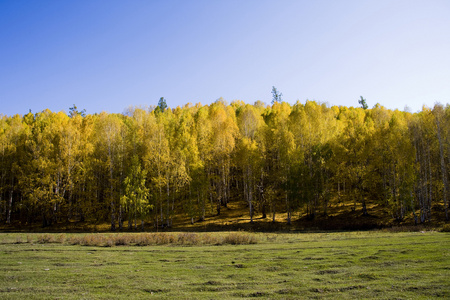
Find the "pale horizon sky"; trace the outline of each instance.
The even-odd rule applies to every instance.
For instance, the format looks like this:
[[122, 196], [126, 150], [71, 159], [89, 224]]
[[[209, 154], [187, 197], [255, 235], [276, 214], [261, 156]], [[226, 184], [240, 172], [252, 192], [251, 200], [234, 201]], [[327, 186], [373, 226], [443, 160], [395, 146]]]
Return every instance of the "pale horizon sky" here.
[[333, 105], [357, 106], [361, 94], [371, 108], [378, 103], [388, 108], [404, 110], [407, 105], [412, 113], [421, 110], [423, 105], [433, 107], [436, 102], [450, 104], [450, 0], [355, 0], [341, 1], [325, 0], [313, 1], [291, 0], [121, 0], [34, 1], [24, 0], [0, 0], [0, 114], [7, 115], [33, 113], [47, 109], [68, 112], [73, 103], [90, 114], [102, 112], [121, 113], [128, 107], [156, 105], [161, 97], [165, 97], [169, 107], [183, 106], [187, 103], [209, 104], [221, 97], [227, 101], [240, 100], [251, 104], [260, 99], [270, 105], [272, 85], [283, 93], [283, 100], [293, 104], [298, 100], [303, 103], [308, 99]]

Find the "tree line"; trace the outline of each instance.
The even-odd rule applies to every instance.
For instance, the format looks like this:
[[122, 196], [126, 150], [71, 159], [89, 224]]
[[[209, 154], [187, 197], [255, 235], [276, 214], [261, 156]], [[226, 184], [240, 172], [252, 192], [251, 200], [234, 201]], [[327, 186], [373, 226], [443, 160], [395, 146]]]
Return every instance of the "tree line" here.
[[326, 213], [331, 200], [351, 204], [365, 214], [369, 213], [366, 204], [368, 200], [384, 205], [394, 219], [401, 220], [410, 214], [417, 223], [430, 221], [435, 209], [444, 210], [448, 221], [450, 150], [450, 107], [437, 104], [431, 109], [426, 107], [416, 113], [389, 110], [378, 104], [371, 109], [360, 107], [330, 106], [312, 101], [292, 105], [281, 101], [281, 93], [270, 106], [259, 101], [252, 105], [237, 100], [228, 105], [222, 98], [209, 105], [195, 104], [169, 109], [162, 97], [158, 106], [149, 109], [131, 108], [122, 114], [103, 113], [87, 115], [73, 106], [69, 114], [47, 110], [35, 114], [0, 116], [0, 222], [28, 224], [39, 222], [44, 226], [66, 221], [110, 222], [111, 230], [143, 227], [146, 223], [153, 227], [172, 226], [174, 216], [182, 214], [193, 223], [217, 214], [231, 201], [245, 201], [251, 223], [255, 216], [275, 218], [278, 213], [287, 213], [287, 223], [291, 222], [293, 213], [303, 209], [311, 217]]

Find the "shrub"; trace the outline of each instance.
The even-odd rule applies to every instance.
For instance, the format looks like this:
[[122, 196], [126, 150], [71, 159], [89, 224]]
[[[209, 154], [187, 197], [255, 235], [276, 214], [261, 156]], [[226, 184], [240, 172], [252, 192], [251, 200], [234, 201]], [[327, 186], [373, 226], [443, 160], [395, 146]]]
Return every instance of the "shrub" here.
[[127, 235], [119, 235], [114, 237], [114, 244], [118, 246], [121, 245], [130, 245], [130, 244], [133, 240], [131, 236]]
[[173, 234], [163, 233], [156, 233], [155, 236], [156, 244], [161, 245], [170, 244], [174, 244], [174, 243], [176, 240]]
[[65, 234], [61, 234], [56, 237], [56, 241], [57, 243], [61, 243], [61, 244], [65, 242], [66, 238], [66, 235]]
[[68, 239], [68, 242], [73, 245], [94, 246], [104, 246], [106, 243], [106, 239], [103, 235], [97, 234], [88, 234], [88, 235], [72, 237]]
[[[73, 236], [67, 239], [67, 242], [73, 245], [94, 246], [104, 246], [108, 247], [126, 245], [124, 246], [133, 245], [141, 246], [158, 245], [215, 245], [230, 244], [234, 245], [245, 244], [254, 244], [258, 242], [254, 235], [242, 233], [230, 233], [227, 235], [211, 234], [207, 233], [203, 234], [193, 233], [186, 232], [188, 233], [152, 233], [130, 234], [105, 235], [101, 234], [89, 234], [82, 236]], [[65, 234], [57, 237], [56, 241], [62, 243], [66, 240]], [[41, 240], [45, 240], [45, 236], [38, 239]]]
[[43, 234], [45, 235], [39, 235], [37, 239], [37, 242], [41, 244], [50, 243], [55, 243], [56, 241], [53, 235], [47, 234]]
[[202, 244], [209, 245], [215, 245], [222, 244], [222, 241], [223, 239], [218, 240], [220, 239], [216, 236], [218, 235], [212, 235], [208, 233], [206, 233], [202, 235]]
[[180, 233], [177, 240], [179, 244], [184, 245], [197, 245], [200, 243], [200, 239], [197, 233]]
[[108, 239], [105, 246], [110, 247], [111, 247], [115, 246], [115, 242], [111, 239]]
[[246, 244], [255, 244], [257, 243], [256, 239], [253, 235], [241, 233], [230, 233], [229, 235], [225, 236], [224, 241], [224, 243], [229, 244], [235, 245]]
[[441, 229], [440, 231], [443, 232], [450, 232], [450, 224], [445, 224]]
[[140, 234], [136, 236], [135, 241], [136, 245], [141, 246], [145, 246], [152, 245], [156, 244], [153, 234]]

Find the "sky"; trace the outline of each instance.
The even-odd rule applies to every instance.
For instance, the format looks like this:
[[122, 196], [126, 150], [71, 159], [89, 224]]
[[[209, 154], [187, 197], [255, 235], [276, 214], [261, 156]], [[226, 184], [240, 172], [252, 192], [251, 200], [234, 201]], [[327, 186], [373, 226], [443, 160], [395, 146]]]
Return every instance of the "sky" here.
[[283, 94], [282, 99], [291, 104], [313, 100], [330, 105], [357, 106], [360, 96], [364, 96], [370, 108], [379, 103], [389, 109], [420, 111], [423, 105], [433, 107], [435, 103], [450, 104], [450, 1], [446, 0], [306, 0], [121, 0], [38, 0], [0, 0], [0, 114], [7, 115], [34, 113], [47, 109], [67, 112], [74, 105], [90, 114], [103, 112], [121, 113], [131, 106], [145, 107], [157, 104], [161, 96], [165, 98], [169, 107], [183, 106], [188, 103], [209, 104], [222, 97], [228, 102], [239, 100], [252, 104], [258, 100], [271, 104], [273, 85]]

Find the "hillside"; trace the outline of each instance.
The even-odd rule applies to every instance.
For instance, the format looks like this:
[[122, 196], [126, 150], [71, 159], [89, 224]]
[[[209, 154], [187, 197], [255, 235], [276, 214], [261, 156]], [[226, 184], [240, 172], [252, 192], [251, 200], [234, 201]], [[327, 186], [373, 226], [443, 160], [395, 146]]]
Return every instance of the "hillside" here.
[[[207, 215], [204, 221], [197, 220], [193, 225], [185, 214], [179, 214], [174, 217], [173, 226], [169, 228], [159, 228], [158, 231], [186, 231], [195, 232], [218, 231], [235, 231], [239, 230], [261, 232], [312, 231], [338, 231], [384, 229], [399, 231], [416, 231], [441, 228], [446, 224], [443, 206], [436, 205], [433, 209], [431, 222], [415, 225], [413, 215], [409, 215], [401, 222], [395, 220], [389, 213], [388, 209], [379, 204], [368, 202], [367, 207], [369, 214], [364, 216], [360, 207], [353, 211], [353, 203], [332, 203], [328, 208], [328, 215], [319, 212], [315, 218], [311, 218], [304, 212], [293, 213], [291, 226], [287, 224], [286, 213], [276, 213], [276, 222], [272, 222], [272, 215], [268, 214], [266, 219], [257, 214], [251, 224], [249, 216], [248, 208], [243, 201], [233, 201], [221, 209], [221, 215]], [[105, 222], [99, 223], [84, 221], [86, 222], [61, 222], [44, 228], [39, 224], [21, 224], [16, 222], [9, 225], [1, 224], [0, 230], [6, 232], [15, 232], [19, 231], [28, 232], [103, 232], [110, 231], [110, 224]], [[153, 225], [146, 222], [144, 231], [157, 231]], [[139, 222], [137, 228], [130, 231], [142, 231]], [[126, 221], [123, 229], [118, 231], [128, 231]]]
[[[227, 207], [221, 210], [221, 215], [207, 217], [205, 221], [190, 224], [189, 220], [180, 218], [180, 222], [175, 225], [173, 230], [212, 231], [221, 230], [274, 231], [287, 231], [344, 230], [362, 230], [392, 228], [400, 230], [414, 230], [414, 219], [412, 214], [407, 216], [404, 220], [400, 222], [393, 219], [387, 208], [379, 204], [369, 203], [367, 207], [369, 214], [364, 216], [360, 207], [353, 211], [353, 203], [343, 204], [333, 204], [328, 207], [328, 215], [326, 216], [321, 213], [317, 214], [315, 218], [308, 217], [306, 212], [298, 212], [293, 214], [292, 225], [287, 225], [287, 213], [276, 213], [276, 223], [272, 222], [272, 216], [267, 214], [267, 218], [261, 218], [260, 214], [254, 218], [253, 223], [250, 223], [248, 208], [243, 202], [230, 202]], [[445, 222], [445, 215], [442, 206], [435, 206], [431, 222], [416, 225], [418, 230], [424, 227], [441, 227]]]

